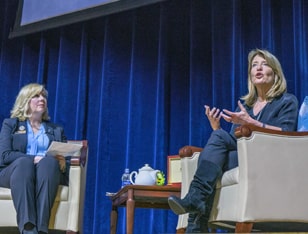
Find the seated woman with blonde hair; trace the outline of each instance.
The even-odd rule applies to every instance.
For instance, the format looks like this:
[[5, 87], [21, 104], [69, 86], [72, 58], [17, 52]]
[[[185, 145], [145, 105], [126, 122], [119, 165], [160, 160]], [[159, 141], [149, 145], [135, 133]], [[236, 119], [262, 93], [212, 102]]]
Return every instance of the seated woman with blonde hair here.
[[4, 119], [0, 134], [0, 186], [10, 188], [13, 201], [17, 216], [17, 222], [20, 233], [27, 234], [48, 233], [48, 227], [51, 209], [54, 202], [59, 184], [67, 185], [68, 178], [68, 173], [66, 173], [66, 162], [63, 156], [59, 155], [55, 157], [51, 156], [46, 156], [45, 153], [52, 141], [66, 142], [66, 138], [64, 134], [63, 128], [49, 121], [47, 102], [48, 93], [44, 86], [40, 84], [33, 83], [25, 86], [21, 89], [17, 97], [11, 113], [11, 118]]

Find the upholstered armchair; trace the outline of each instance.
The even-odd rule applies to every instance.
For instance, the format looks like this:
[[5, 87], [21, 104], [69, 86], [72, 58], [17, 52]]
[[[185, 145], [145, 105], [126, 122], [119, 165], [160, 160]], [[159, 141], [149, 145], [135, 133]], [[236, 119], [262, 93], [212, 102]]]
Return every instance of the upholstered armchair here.
[[[69, 186], [59, 186], [57, 195], [51, 212], [51, 216], [49, 224], [49, 229], [62, 230], [66, 231], [67, 234], [82, 233], [83, 210], [86, 180], [87, 161], [88, 149], [87, 141], [67, 141], [72, 143], [83, 144], [80, 157], [72, 157], [69, 175]], [[0, 187], [0, 234], [1, 232], [1, 228], [6, 227], [17, 227], [16, 218], [16, 214], [11, 196], [10, 189]]]
[[[244, 125], [237, 129], [236, 134], [238, 138], [238, 154], [239, 166], [231, 170], [225, 172], [222, 176], [216, 187], [216, 192], [209, 222], [210, 227], [214, 229], [223, 229], [232, 230], [238, 233], [248, 233], [254, 231], [308, 231], [308, 132], [287, 132], [275, 131], [254, 126]], [[179, 152], [181, 157], [182, 173], [182, 187], [181, 196], [184, 197], [188, 190], [189, 185], [196, 169], [199, 153], [203, 149], [198, 147], [184, 146]], [[182, 233], [187, 225], [187, 214], [179, 216], [177, 229], [177, 233]]]

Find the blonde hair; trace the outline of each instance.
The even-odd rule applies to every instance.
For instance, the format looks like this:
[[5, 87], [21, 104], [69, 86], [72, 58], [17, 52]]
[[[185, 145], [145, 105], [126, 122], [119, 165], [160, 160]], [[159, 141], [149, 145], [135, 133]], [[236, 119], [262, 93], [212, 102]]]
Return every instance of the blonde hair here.
[[[11, 111], [11, 118], [17, 118], [21, 121], [25, 121], [27, 118], [31, 117], [30, 108], [30, 100], [35, 96], [40, 94], [44, 95], [47, 100], [48, 93], [46, 89], [45, 89], [43, 85], [36, 83], [32, 83], [22, 87], [22, 88], [19, 92], [18, 96], [17, 96], [13, 107]], [[42, 120], [46, 120], [45, 121], [50, 119], [48, 112], [48, 108], [46, 106], [46, 111], [44, 112], [42, 116]]]
[[255, 85], [252, 83], [251, 78], [252, 61], [257, 55], [265, 59], [267, 63], [272, 69], [274, 73], [274, 83], [270, 89], [266, 94], [266, 100], [269, 102], [273, 100], [274, 98], [279, 96], [287, 91], [287, 83], [284, 75], [282, 69], [281, 65], [278, 59], [272, 54], [268, 51], [267, 50], [255, 49], [250, 52], [248, 56], [248, 94], [242, 97], [241, 99], [244, 100], [247, 105], [251, 107], [256, 102], [257, 98], [257, 91]]

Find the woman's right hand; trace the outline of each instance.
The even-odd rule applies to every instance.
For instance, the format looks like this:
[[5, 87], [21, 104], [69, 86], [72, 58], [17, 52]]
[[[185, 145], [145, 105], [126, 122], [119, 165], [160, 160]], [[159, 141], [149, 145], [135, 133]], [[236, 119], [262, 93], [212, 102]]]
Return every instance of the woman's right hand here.
[[205, 105], [205, 114], [207, 117], [213, 130], [216, 130], [221, 128], [220, 126], [221, 112], [220, 110], [215, 107], [214, 106], [211, 110], [209, 106]]
[[38, 164], [39, 162], [43, 157], [41, 156], [35, 156], [34, 159], [34, 164]]

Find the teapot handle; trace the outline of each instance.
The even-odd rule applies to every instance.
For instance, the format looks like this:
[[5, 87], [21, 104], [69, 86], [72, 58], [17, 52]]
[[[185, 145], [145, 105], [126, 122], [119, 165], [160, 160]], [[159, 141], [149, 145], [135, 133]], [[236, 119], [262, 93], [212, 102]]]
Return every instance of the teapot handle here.
[[137, 173], [138, 172], [134, 171], [130, 173], [130, 180], [131, 184], [133, 184], [134, 186], [135, 182], [133, 180], [133, 175], [136, 179]]

